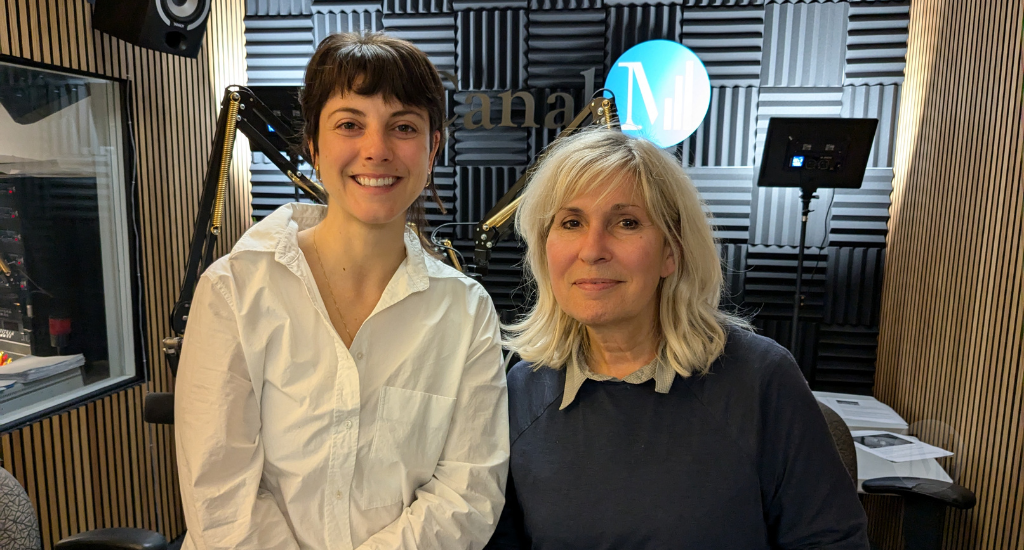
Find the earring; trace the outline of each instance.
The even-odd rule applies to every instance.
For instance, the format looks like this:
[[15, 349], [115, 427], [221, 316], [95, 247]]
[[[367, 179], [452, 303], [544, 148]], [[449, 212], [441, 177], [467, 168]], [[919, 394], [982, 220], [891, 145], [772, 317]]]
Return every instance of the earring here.
[[321, 176], [319, 168], [319, 164], [318, 163], [314, 166], [314, 170], [315, 176], [316, 178], [319, 183], [322, 183]]
[[431, 184], [433, 183], [432, 180], [432, 172], [429, 172], [427, 181], [424, 187], [424, 189], [429, 189]]

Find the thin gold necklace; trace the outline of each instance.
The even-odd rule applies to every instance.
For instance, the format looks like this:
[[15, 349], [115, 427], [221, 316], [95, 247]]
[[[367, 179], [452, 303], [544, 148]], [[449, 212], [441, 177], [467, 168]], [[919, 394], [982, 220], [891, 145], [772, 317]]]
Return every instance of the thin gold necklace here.
[[328, 274], [327, 274], [318, 249], [317, 240], [317, 231], [319, 227], [318, 225], [313, 231], [314, 248], [320, 269], [328, 285], [329, 294], [336, 311], [346, 333], [350, 337], [350, 342], [354, 341], [354, 338], [352, 334], [344, 320], [342, 312], [338, 306]]

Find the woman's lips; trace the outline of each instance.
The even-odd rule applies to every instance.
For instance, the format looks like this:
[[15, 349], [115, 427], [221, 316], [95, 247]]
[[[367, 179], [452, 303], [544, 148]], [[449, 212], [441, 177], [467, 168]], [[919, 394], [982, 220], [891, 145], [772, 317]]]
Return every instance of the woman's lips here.
[[598, 291], [610, 289], [620, 283], [622, 281], [602, 278], [588, 278], [586, 279], [577, 279], [573, 284], [579, 289], [587, 291]]

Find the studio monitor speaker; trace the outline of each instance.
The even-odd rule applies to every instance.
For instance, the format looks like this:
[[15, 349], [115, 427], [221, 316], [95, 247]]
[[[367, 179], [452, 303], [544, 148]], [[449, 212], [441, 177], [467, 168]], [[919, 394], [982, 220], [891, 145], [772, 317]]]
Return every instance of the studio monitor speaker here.
[[192, 57], [196, 57], [200, 48], [212, 0], [96, 0], [93, 16], [93, 28], [136, 45], [171, 54]]

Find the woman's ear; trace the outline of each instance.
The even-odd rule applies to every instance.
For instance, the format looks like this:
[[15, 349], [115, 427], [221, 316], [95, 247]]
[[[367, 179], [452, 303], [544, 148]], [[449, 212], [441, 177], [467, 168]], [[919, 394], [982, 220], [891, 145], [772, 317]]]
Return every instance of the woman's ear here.
[[434, 131], [432, 137], [432, 143], [429, 161], [429, 166], [433, 167], [437, 152], [438, 152], [441, 141], [441, 131]]
[[312, 139], [310, 139], [307, 144], [307, 149], [309, 153], [310, 157], [310, 161], [315, 167], [317, 164], [317, 151], [314, 143]]
[[660, 276], [661, 278], [665, 278], [676, 272], [677, 266], [677, 260], [675, 250], [667, 238], [665, 238], [663, 263]]

